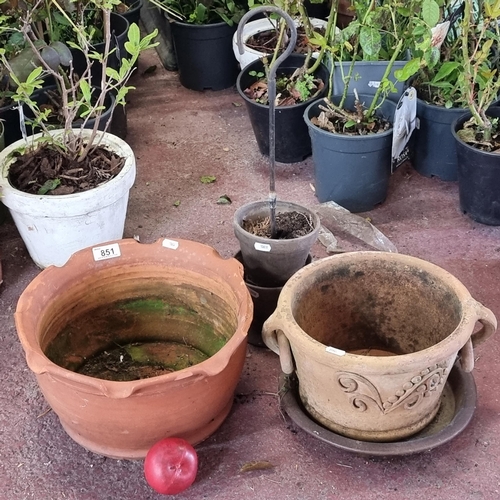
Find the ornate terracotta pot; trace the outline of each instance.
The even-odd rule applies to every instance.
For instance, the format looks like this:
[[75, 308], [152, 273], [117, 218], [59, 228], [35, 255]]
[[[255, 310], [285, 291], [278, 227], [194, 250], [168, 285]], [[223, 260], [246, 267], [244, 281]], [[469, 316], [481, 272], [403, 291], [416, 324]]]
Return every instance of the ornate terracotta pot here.
[[[450, 371], [458, 355], [464, 370], [471, 371], [474, 365], [473, 348], [494, 333], [497, 323], [493, 313], [472, 298], [466, 288], [452, 275], [431, 263], [406, 255], [378, 252], [353, 252], [321, 259], [298, 271], [283, 287], [276, 310], [263, 326], [263, 339], [268, 347], [279, 354], [283, 373], [297, 372], [301, 402], [313, 418], [333, 431], [355, 439], [371, 441], [393, 441], [415, 434], [431, 421], [439, 409], [441, 394]], [[473, 334], [477, 320], [483, 327]]]
[[[235, 389], [245, 361], [248, 329], [252, 319], [252, 301], [243, 278], [243, 267], [234, 259], [223, 259], [212, 247], [189, 241], [164, 239], [152, 244], [140, 244], [133, 240], [122, 240], [76, 252], [63, 267], [51, 266], [39, 274], [21, 295], [15, 316], [17, 330], [30, 368], [35, 374], [41, 390], [66, 431], [75, 441], [91, 451], [115, 458], [143, 458], [153, 444], [164, 437], [177, 436], [195, 444], [205, 439], [219, 427], [231, 409]], [[136, 346], [136, 342], [160, 342], [202, 352], [207, 358], [195, 364], [156, 376], [128, 381], [107, 380], [79, 373], [79, 367], [95, 354], [110, 351], [118, 345]]]

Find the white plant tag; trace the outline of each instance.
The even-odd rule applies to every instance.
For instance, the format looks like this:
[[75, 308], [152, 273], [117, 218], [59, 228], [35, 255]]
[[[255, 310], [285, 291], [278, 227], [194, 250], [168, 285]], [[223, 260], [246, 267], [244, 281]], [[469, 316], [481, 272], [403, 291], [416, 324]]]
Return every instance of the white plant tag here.
[[339, 349], [329, 346], [325, 348], [326, 352], [340, 356], [343, 356], [347, 353], [343, 350]]
[[165, 238], [162, 242], [162, 246], [169, 249], [176, 250], [179, 246], [179, 242], [178, 242], [174, 240], [166, 239]]
[[417, 111], [417, 93], [415, 87], [410, 87], [403, 92], [398, 102], [394, 117], [392, 151], [392, 172], [409, 158], [409, 151], [407, 146], [414, 129], [419, 127], [418, 119], [416, 115]]
[[257, 242], [255, 242], [254, 245], [255, 250], [265, 252], [270, 252], [271, 250], [271, 245]]
[[121, 253], [120, 248], [118, 243], [113, 243], [115, 244], [106, 245], [92, 248], [93, 256], [95, 261], [107, 260], [108, 259], [120, 257]]
[[381, 82], [379, 81], [369, 81], [368, 83], [368, 87], [379, 88]]

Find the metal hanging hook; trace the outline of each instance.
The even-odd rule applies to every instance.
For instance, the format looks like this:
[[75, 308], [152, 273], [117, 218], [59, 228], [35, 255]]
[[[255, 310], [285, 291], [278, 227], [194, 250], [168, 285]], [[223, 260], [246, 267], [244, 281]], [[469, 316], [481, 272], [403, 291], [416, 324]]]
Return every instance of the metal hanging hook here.
[[284, 19], [290, 31], [291, 35], [287, 45], [284, 51], [269, 68], [268, 77], [269, 123], [269, 148], [270, 170], [269, 198], [270, 208], [271, 234], [271, 238], [275, 238], [276, 234], [276, 204], [275, 175], [275, 111], [276, 89], [276, 73], [279, 66], [293, 51], [296, 45], [297, 39], [297, 30], [294, 21], [288, 14], [278, 7], [272, 6], [263, 6], [251, 10], [243, 16], [238, 26], [237, 33], [237, 43], [240, 54], [244, 54], [244, 45], [242, 35], [245, 24], [254, 16], [261, 13], [275, 13]]

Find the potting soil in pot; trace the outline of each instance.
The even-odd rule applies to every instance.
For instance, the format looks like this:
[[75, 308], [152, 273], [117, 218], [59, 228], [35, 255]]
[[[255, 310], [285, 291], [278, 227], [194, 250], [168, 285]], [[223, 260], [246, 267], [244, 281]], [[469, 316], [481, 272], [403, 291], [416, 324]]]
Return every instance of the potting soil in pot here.
[[[275, 238], [280, 239], [291, 239], [303, 236], [311, 232], [314, 228], [312, 219], [305, 214], [295, 211], [290, 212], [276, 213], [276, 234]], [[265, 216], [246, 220], [244, 220], [242, 226], [245, 231], [258, 236], [267, 238], [271, 238], [271, 225], [269, 216]]]
[[85, 360], [76, 371], [85, 375], [103, 379], [127, 381], [140, 379], [160, 375], [192, 366], [210, 357], [194, 347], [172, 342], [137, 342], [121, 346], [117, 346], [105, 350]]
[[221, 331], [216, 331], [213, 324], [203, 317], [203, 313], [183, 303], [164, 290], [161, 295], [127, 299], [100, 306], [76, 317], [63, 327], [60, 331], [46, 347], [45, 353], [50, 360], [67, 369], [86, 375], [106, 380], [123, 381], [137, 380], [161, 375], [193, 366], [207, 359], [221, 349], [226, 343], [232, 330], [229, 324]]

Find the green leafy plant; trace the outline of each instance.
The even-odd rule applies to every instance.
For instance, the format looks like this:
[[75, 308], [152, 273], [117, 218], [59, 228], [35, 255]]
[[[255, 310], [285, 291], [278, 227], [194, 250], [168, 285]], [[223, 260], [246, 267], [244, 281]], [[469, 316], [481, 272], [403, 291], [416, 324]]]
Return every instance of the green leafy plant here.
[[[356, 128], [361, 130], [365, 125], [370, 131], [376, 118], [376, 112], [390, 93], [397, 91], [389, 77], [393, 71], [394, 63], [398, 60], [404, 59], [407, 53], [412, 53], [417, 45], [430, 46], [432, 35], [432, 28], [439, 22], [440, 14], [438, 0], [412, 0], [404, 2], [397, 0], [353, 0], [353, 9], [356, 17], [348, 26], [338, 32], [330, 30], [325, 37], [317, 37], [313, 40], [330, 59], [331, 69], [330, 83], [333, 82], [333, 73], [341, 70], [344, 87], [340, 101], [338, 105], [328, 102], [329, 114], [344, 123], [344, 127], [351, 128], [356, 124]], [[354, 111], [344, 109], [351, 80], [355, 78], [355, 63], [360, 60], [371, 61], [386, 60], [388, 63], [379, 85], [371, 101], [365, 105], [361, 116], [358, 104]], [[398, 81], [406, 81], [418, 71], [421, 65], [422, 54], [416, 54], [401, 70], [394, 72]], [[336, 24], [339, 0], [333, 0], [329, 21], [333, 20], [332, 25]], [[350, 61], [346, 73], [340, 63], [344, 61]], [[330, 84], [330, 94], [334, 85]]]
[[461, 41], [457, 34], [459, 30], [459, 23], [463, 6], [459, 0], [440, 0], [440, 19], [430, 39], [416, 40], [412, 51], [414, 56], [409, 64], [413, 67], [420, 66], [411, 83], [417, 90], [419, 97], [427, 102], [448, 108], [455, 107], [460, 108], [466, 106], [460, 91], [459, 79], [463, 69], [461, 62]]
[[[320, 64], [325, 50], [321, 51], [318, 58], [310, 64], [314, 44], [310, 43], [302, 68], [296, 69], [292, 75], [282, 75], [276, 79], [276, 90], [277, 94], [276, 105], [280, 106], [293, 104], [306, 101], [319, 93], [325, 87], [325, 82], [313, 77]], [[243, 92], [250, 98], [261, 104], [268, 105], [269, 101], [267, 93], [268, 88], [267, 81], [269, 70], [273, 65], [288, 43], [287, 27], [285, 19], [278, 15], [279, 21], [275, 28], [278, 32], [276, 45], [271, 57], [262, 57], [265, 73], [252, 71], [248, 75], [257, 77], [257, 81], [248, 88]], [[306, 32], [312, 41], [320, 37], [313, 30], [303, 4], [302, 0], [276, 0], [272, 2], [249, 0], [249, 7], [254, 7], [271, 5], [279, 8], [292, 17], [299, 15], [301, 24], [306, 28]], [[327, 34], [333, 25], [333, 19], [329, 19], [326, 27]]]
[[152, 4], [156, 6], [173, 18], [192, 24], [202, 25], [221, 22], [225, 22], [230, 26], [237, 24], [244, 14], [246, 9], [242, 0], [150, 0]]
[[[298, 26], [303, 26], [307, 39], [312, 39], [314, 35], [314, 28], [306, 11], [303, 0], [248, 0], [248, 6], [250, 9], [262, 6], [276, 6], [288, 14], [293, 18], [298, 19]], [[273, 14], [266, 14], [267, 17], [278, 22], [273, 23], [275, 27], [276, 35], [278, 40], [277, 45], [279, 48], [277, 55], [284, 49], [286, 45], [287, 37], [284, 36], [286, 31], [286, 24], [283, 18], [280, 17]], [[321, 3], [325, 0], [316, 0], [312, 3]], [[307, 48], [310, 49], [311, 45]]]
[[487, 150], [491, 147], [490, 142], [494, 135], [498, 133], [498, 122], [488, 117], [487, 110], [498, 98], [500, 90], [500, 59], [498, 49], [500, 41], [500, 0], [450, 0], [443, 5], [443, 19], [452, 18], [449, 32], [445, 32], [445, 38], [438, 48], [435, 38], [429, 45], [419, 44], [415, 52], [421, 57], [417, 60], [420, 66], [414, 82], [422, 98], [431, 103], [448, 107], [468, 108], [473, 116], [458, 133], [462, 140]]
[[[12, 99], [20, 105], [24, 103], [29, 107], [33, 115], [34, 126], [44, 132], [38, 141], [42, 147], [49, 147], [66, 157], [81, 163], [99, 145], [96, 139], [99, 121], [104, 109], [104, 103], [107, 93], [111, 92], [115, 93], [115, 105], [125, 105], [126, 95], [134, 87], [126, 85], [134, 70], [134, 65], [142, 51], [155, 45], [156, 31], [142, 38], [138, 26], [132, 23], [128, 32], [128, 39], [125, 43], [126, 54], [121, 54], [119, 69], [112, 68], [108, 62], [115, 49], [111, 49], [111, 36], [110, 18], [111, 10], [118, 0], [91, 0], [85, 4], [85, 12], [92, 8], [101, 12], [103, 24], [104, 53], [98, 53], [92, 49], [91, 41], [95, 33], [94, 27], [86, 25], [83, 17], [75, 21], [57, 0], [39, 0], [32, 5], [31, 10], [27, 10], [22, 18], [19, 31], [23, 36], [26, 47], [30, 49], [35, 67], [26, 78], [15, 71], [7, 57], [6, 48], [0, 48], [0, 60], [10, 73], [15, 85]], [[47, 60], [43, 51], [47, 45], [39, 45], [47, 42], [37, 39], [33, 26], [41, 13], [39, 9], [55, 9], [67, 21], [79, 43], [67, 42], [71, 47], [78, 48], [83, 51], [88, 67], [82, 75], [75, 75], [71, 62], [64, 68], [62, 59], [68, 47], [61, 43], [55, 51], [59, 59], [53, 64]], [[62, 135], [55, 137], [51, 135], [47, 124], [48, 110], [41, 110], [32, 97], [34, 90], [42, 88], [45, 76], [50, 76], [56, 81], [63, 105], [62, 110], [63, 114]], [[102, 73], [99, 89], [93, 88], [91, 80], [91, 69], [93, 60], [102, 64]], [[90, 117], [96, 118], [90, 138], [84, 141], [82, 137], [82, 132]], [[73, 123], [77, 117], [83, 119], [79, 129], [73, 129]]]
[[[0, 47], [4, 48], [6, 60], [10, 60], [16, 56], [24, 47], [24, 38], [19, 30], [19, 17], [17, 12], [8, 0], [0, 0]], [[9, 77], [9, 71], [0, 60], [0, 107], [4, 106], [10, 102], [10, 98], [12, 94], [11, 81]]]
[[313, 75], [306, 73], [302, 79], [298, 80], [295, 84], [295, 89], [299, 94], [299, 100], [303, 102], [309, 99], [312, 93], [318, 89], [315, 81]]
[[[318, 94], [324, 87], [324, 82], [308, 72], [309, 59], [306, 57], [304, 65], [296, 70], [291, 74], [277, 74], [276, 81], [276, 105], [281, 106], [290, 105], [306, 101]], [[268, 86], [267, 77], [269, 70], [269, 65], [266, 58], [263, 58], [266, 73], [254, 71], [249, 72], [249, 75], [255, 77], [256, 81], [243, 91], [249, 98], [261, 104], [265, 105], [269, 105]]]
[[461, 48], [463, 70], [459, 78], [458, 83], [466, 104], [472, 115], [471, 119], [464, 124], [464, 128], [458, 132], [459, 137], [464, 141], [483, 148], [489, 149], [489, 144], [499, 130], [499, 124], [497, 119], [491, 119], [487, 113], [488, 108], [497, 100], [500, 90], [500, 64], [498, 50], [500, 43], [500, 0], [483, 0], [480, 4], [481, 9], [475, 19], [474, 12], [475, 0], [464, 0], [464, 13], [459, 36]]

